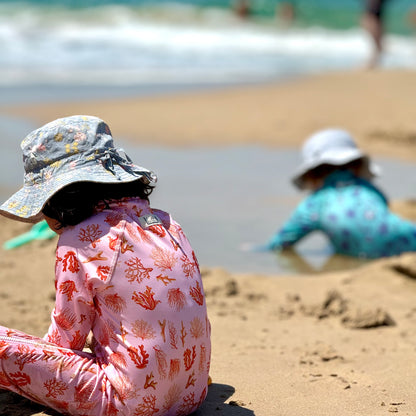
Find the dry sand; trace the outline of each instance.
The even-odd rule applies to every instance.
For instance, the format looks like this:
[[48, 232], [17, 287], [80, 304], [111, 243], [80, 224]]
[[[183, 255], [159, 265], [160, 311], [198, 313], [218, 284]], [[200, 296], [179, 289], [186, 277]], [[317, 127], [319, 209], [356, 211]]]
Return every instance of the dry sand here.
[[[356, 269], [322, 274], [291, 276], [233, 275], [222, 269], [202, 269], [212, 330], [213, 351], [211, 374], [213, 381], [208, 398], [196, 415], [261, 416], [387, 415], [393, 413], [416, 416], [416, 403], [414, 383], [416, 372], [416, 253], [375, 261]], [[313, 130], [330, 125], [348, 128], [358, 137], [360, 144], [371, 152], [416, 160], [416, 126], [415, 121], [416, 73], [375, 71], [349, 74], [331, 74], [284, 84], [111, 102], [63, 104], [0, 110], [33, 119], [40, 124], [64, 115], [86, 113], [102, 116], [112, 127], [114, 135], [134, 139], [139, 143], [153, 142], [172, 146], [182, 145], [260, 143], [270, 146], [296, 146]], [[54, 297], [53, 272], [55, 240], [32, 243], [8, 252], [0, 249], [0, 303], [1, 323], [42, 337], [47, 328]], [[7, 393], [0, 393], [0, 414], [21, 416], [54, 413]], [[28, 225], [0, 218], [0, 244], [27, 229]], [[416, 203], [412, 201], [394, 201], [394, 210], [416, 221]]]

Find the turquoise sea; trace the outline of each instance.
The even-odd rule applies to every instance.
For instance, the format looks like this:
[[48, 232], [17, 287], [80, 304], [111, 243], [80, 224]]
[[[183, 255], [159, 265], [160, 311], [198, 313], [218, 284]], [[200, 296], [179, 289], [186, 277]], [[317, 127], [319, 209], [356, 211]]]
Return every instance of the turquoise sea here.
[[[371, 47], [370, 39], [358, 24], [364, 1], [360, 0], [291, 0], [296, 10], [296, 19], [289, 25], [277, 17], [276, 12], [283, 0], [250, 0], [251, 15], [246, 19], [239, 18], [233, 11], [233, 0], [175, 0], [171, 1], [129, 0], [110, 1], [106, 0], [52, 0], [12, 1], [0, 0], [0, 85], [72, 84], [141, 85], [152, 83], [223, 83], [267, 81], [329, 70], [348, 69], [363, 65]], [[416, 27], [411, 24], [412, 11], [416, 8], [416, 2], [411, 0], [388, 0], [386, 19], [386, 51], [381, 65], [390, 68], [414, 68], [416, 64], [416, 42], [414, 36]]]
[[[299, 20], [302, 25], [314, 25], [338, 29], [344, 29], [357, 26], [357, 18], [362, 10], [364, 0], [359, 0], [249, 0], [250, 7], [253, 17], [259, 19], [273, 18], [279, 5], [284, 2], [293, 4], [297, 11]], [[45, 8], [57, 8], [75, 10], [93, 8], [97, 9], [103, 7], [116, 5], [128, 8], [137, 13], [153, 13], [160, 16], [181, 7], [186, 8], [189, 13], [193, 7], [195, 15], [200, 15], [209, 10], [229, 10], [234, 4], [233, 0], [159, 0], [155, 1], [149, 0], [44, 0], [12, 1], [2, 0], [0, 3], [8, 5], [25, 6]], [[388, 29], [396, 33], [409, 33], [411, 29], [409, 23], [406, 19], [408, 14], [415, 6], [414, 0], [390, 0], [387, 10], [388, 12], [386, 21]]]

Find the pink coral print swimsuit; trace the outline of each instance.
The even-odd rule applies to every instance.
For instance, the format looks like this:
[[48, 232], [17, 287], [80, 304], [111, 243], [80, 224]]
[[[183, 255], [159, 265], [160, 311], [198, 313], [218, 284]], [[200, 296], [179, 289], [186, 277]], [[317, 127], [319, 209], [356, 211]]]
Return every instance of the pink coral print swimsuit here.
[[[180, 226], [165, 212], [150, 209], [148, 202], [138, 199], [128, 199], [111, 204], [77, 226], [66, 228], [59, 239], [56, 262], [56, 303], [49, 330], [43, 340], [0, 326], [0, 386], [70, 415], [133, 415], [137, 416], [170, 415], [188, 415], [198, 408], [206, 396], [210, 356], [210, 329], [199, 269], [195, 255]], [[82, 352], [87, 336], [91, 330], [95, 341], [94, 354]]]

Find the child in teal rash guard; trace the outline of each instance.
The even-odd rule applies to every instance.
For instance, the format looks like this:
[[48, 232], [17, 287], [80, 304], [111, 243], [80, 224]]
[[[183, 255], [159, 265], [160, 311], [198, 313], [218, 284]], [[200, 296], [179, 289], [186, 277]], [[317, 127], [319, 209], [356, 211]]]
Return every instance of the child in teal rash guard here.
[[300, 203], [285, 224], [270, 240], [265, 248], [271, 250], [283, 249], [292, 246], [313, 231], [320, 231], [327, 235], [336, 253], [363, 258], [379, 258], [416, 250], [416, 225], [397, 216], [390, 211], [386, 197], [370, 181], [377, 173], [377, 168], [366, 155], [361, 152], [347, 131], [336, 129], [327, 129], [318, 132], [307, 139], [302, 150], [303, 162], [292, 181], [298, 188], [310, 190], [311, 194]]

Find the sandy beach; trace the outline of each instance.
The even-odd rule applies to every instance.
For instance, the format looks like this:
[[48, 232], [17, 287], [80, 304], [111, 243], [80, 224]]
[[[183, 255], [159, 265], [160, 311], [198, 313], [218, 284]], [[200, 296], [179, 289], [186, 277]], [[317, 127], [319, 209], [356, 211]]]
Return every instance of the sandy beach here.
[[[317, 274], [267, 276], [259, 274], [232, 274], [226, 270], [201, 264], [209, 314], [212, 326], [212, 351], [211, 374], [213, 381], [206, 401], [196, 415], [259, 416], [388, 415], [392, 413], [416, 415], [414, 388], [416, 341], [416, 254], [405, 254], [398, 257], [377, 260], [354, 269]], [[276, 148], [295, 148], [314, 130], [329, 126], [344, 127], [353, 133], [362, 147], [370, 153], [412, 162], [416, 162], [416, 127], [415, 120], [416, 72], [404, 71], [333, 73], [282, 83], [128, 99], [52, 103], [1, 107], [0, 113], [29, 120], [39, 125], [56, 118], [72, 114], [88, 114], [100, 116], [110, 124], [114, 135], [141, 144], [150, 143], [173, 148], [180, 146], [226, 146], [253, 144]], [[54, 252], [56, 240], [34, 242], [11, 251], [0, 250], [0, 310], [3, 324], [41, 337], [47, 329], [54, 300]], [[56, 413], [6, 392], [0, 392], [0, 415], [56, 415]], [[29, 225], [0, 218], [0, 244], [29, 229]], [[392, 201], [393, 210], [416, 222], [416, 201]]]
[[386, 71], [376, 71], [337, 72], [272, 84], [209, 90], [200, 92], [188, 92], [160, 96], [107, 100], [97, 100], [62, 103], [58, 96], [56, 102], [36, 105], [0, 106], [0, 113], [24, 117], [40, 125], [62, 116], [76, 114], [87, 114], [99, 116], [109, 123], [115, 136], [132, 140], [136, 143], [173, 146], [224, 145], [260, 144], [265, 146], [298, 147], [307, 135], [316, 130], [331, 126], [339, 126], [351, 131], [361, 147], [372, 154], [379, 154], [416, 160], [416, 135], [414, 99], [416, 92], [416, 72], [402, 70]]

